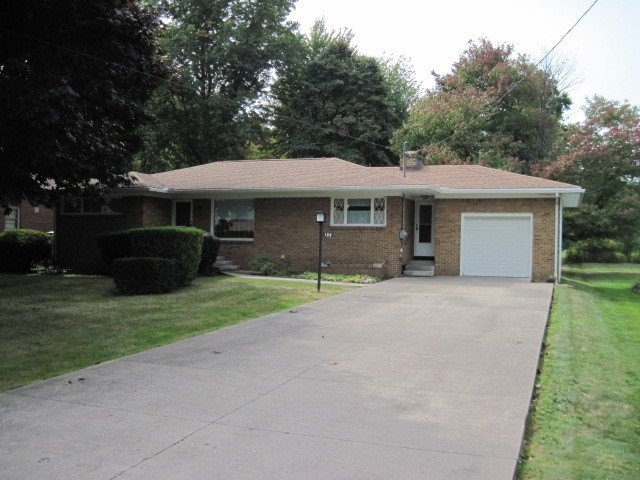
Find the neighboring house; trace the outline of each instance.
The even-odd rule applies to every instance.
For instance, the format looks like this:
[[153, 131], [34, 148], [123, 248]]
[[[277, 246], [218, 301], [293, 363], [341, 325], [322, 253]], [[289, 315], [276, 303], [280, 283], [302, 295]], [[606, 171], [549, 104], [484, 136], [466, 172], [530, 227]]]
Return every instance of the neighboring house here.
[[39, 230], [47, 232], [54, 230], [54, 210], [39, 205], [35, 206], [30, 204], [26, 201], [22, 201], [20, 205], [12, 206], [9, 214], [4, 215], [4, 221], [0, 223], [0, 232], [18, 229], [28, 229]]
[[[416, 162], [404, 171], [397, 167], [365, 167], [335, 158], [281, 160], [225, 161], [155, 174], [131, 173], [135, 185], [114, 191], [103, 206], [86, 200], [66, 202], [59, 207], [57, 229], [57, 253], [60, 264], [83, 271], [101, 271], [104, 267], [97, 251], [96, 236], [103, 232], [138, 226], [169, 225], [192, 225], [216, 234], [222, 241], [220, 253], [244, 269], [258, 254], [284, 260], [295, 270], [315, 270], [317, 263], [318, 239], [317, 211], [327, 212], [323, 250], [325, 269], [330, 272], [372, 274], [387, 277], [399, 276], [408, 264], [412, 274], [460, 275], [520, 277], [537, 281], [546, 281], [557, 276], [560, 260], [562, 209], [579, 206], [584, 190], [573, 185], [472, 165], [422, 166]], [[425, 260], [416, 268], [415, 258]]]

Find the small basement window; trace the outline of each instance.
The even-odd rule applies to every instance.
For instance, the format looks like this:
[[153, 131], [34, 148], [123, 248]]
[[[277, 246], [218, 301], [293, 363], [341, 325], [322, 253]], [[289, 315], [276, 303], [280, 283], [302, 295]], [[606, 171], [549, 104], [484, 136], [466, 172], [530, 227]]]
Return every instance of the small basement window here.
[[386, 198], [382, 197], [376, 198], [332, 198], [332, 213], [331, 225], [338, 226], [342, 225], [349, 226], [386, 226]]
[[121, 199], [117, 198], [99, 198], [95, 199], [81, 198], [65, 198], [61, 204], [61, 215], [117, 215], [121, 213]]

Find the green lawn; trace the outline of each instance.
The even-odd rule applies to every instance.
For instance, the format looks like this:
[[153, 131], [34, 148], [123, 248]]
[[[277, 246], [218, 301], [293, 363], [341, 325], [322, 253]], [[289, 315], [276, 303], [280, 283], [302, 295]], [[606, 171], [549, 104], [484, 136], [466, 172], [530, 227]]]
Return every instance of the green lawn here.
[[637, 480], [640, 476], [640, 296], [631, 292], [632, 285], [640, 281], [640, 265], [589, 264], [565, 269], [564, 283], [556, 288], [541, 374], [538, 380], [539, 390], [529, 426], [527, 441], [518, 479]]
[[102, 277], [76, 276], [48, 276], [35, 274], [26, 276], [0, 275], [0, 391], [16, 387], [39, 380], [220, 328], [273, 312], [346, 291], [349, 287], [324, 284], [322, 294], [317, 294], [314, 283], [245, 279], [223, 276], [196, 279], [192, 286], [170, 294], [128, 297], [115, 295], [112, 279]]

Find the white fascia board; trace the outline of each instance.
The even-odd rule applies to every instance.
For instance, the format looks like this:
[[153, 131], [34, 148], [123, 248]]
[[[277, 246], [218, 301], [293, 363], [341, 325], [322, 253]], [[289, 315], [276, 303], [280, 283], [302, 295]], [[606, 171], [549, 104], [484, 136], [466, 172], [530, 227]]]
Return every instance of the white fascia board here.
[[404, 194], [413, 193], [423, 195], [432, 195], [436, 192], [421, 186], [417, 187], [403, 185], [399, 186], [385, 186], [381, 187], [363, 186], [353, 186], [318, 188], [264, 189], [218, 190], [173, 190], [170, 195], [175, 198], [216, 198], [220, 199], [245, 198], [292, 198], [344, 196], [348, 197], [359, 196], [369, 198], [379, 196], [400, 196]]

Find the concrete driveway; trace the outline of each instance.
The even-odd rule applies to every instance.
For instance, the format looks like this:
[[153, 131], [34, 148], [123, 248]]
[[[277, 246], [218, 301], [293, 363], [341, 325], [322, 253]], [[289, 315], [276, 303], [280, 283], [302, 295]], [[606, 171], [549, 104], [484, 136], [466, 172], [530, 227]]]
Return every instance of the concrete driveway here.
[[391, 280], [207, 334], [0, 394], [0, 476], [4, 479], [261, 479], [511, 479], [517, 462], [553, 286], [500, 279], [434, 277]]

